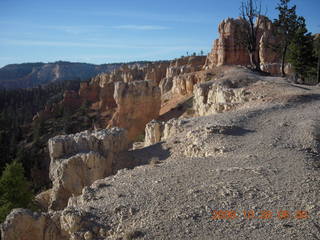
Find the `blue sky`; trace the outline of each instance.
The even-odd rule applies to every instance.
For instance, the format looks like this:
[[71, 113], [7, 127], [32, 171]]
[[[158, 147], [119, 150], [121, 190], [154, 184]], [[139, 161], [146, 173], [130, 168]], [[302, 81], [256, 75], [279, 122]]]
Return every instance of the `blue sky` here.
[[[138, 60], [162, 60], [176, 58], [191, 52], [210, 51], [213, 41], [217, 36], [217, 28], [220, 21], [228, 17], [238, 17], [240, 0], [162, 0], [158, 1], [146, 0], [63, 0], [0, 0], [0, 67], [11, 63], [34, 62], [51, 62], [59, 60], [94, 63], [98, 64], [116, 62], [124, 62]], [[297, 5], [299, 14], [306, 18], [309, 30], [314, 33], [320, 31], [320, 0], [292, 0], [292, 3]], [[261, 0], [262, 4], [267, 10], [267, 15], [272, 19], [276, 17], [275, 7], [279, 0]]]

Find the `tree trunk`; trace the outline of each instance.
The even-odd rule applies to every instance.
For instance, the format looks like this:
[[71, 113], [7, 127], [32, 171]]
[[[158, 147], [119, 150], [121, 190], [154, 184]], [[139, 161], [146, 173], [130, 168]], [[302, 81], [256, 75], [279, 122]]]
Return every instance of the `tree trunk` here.
[[285, 46], [283, 50], [282, 56], [281, 69], [282, 77], [285, 77], [286, 76], [285, 69], [285, 60], [287, 49], [287, 44], [285, 44]]
[[260, 57], [260, 52], [258, 48], [257, 53], [256, 66], [256, 70], [259, 71], [261, 71], [261, 69], [260, 62], [261, 64]]
[[252, 68], [253, 69], [257, 71], [261, 71], [260, 64], [260, 59], [258, 55], [258, 60], [257, 60], [254, 52], [248, 52], [251, 66]]
[[249, 53], [250, 63], [252, 68], [256, 68], [256, 65], [254, 57], [254, 53], [250, 52]]
[[317, 82], [320, 83], [320, 52], [319, 50], [318, 57], [317, 72]]

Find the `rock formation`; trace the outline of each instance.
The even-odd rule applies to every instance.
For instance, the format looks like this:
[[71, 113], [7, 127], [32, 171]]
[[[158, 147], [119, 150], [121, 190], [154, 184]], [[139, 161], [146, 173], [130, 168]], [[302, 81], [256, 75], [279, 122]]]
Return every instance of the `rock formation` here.
[[174, 136], [182, 131], [182, 127], [181, 126], [185, 123], [185, 119], [172, 119], [167, 122], [157, 121], [158, 120], [153, 120], [146, 125], [145, 132], [145, 147], [150, 146], [159, 142], [164, 141], [170, 138], [174, 137]]
[[203, 72], [191, 72], [193, 73], [184, 74], [177, 76], [173, 77], [172, 82], [172, 88], [171, 90], [173, 94], [184, 95], [188, 95], [193, 94], [194, 85], [196, 85], [196, 84], [204, 81], [205, 80], [203, 74]]
[[59, 224], [59, 219], [58, 214], [54, 213], [51, 214], [47, 213], [35, 213], [29, 210], [21, 209], [14, 209], [7, 217], [6, 221], [1, 225], [1, 239], [6, 240], [62, 240], [67, 239], [62, 236], [61, 231]]
[[163, 127], [164, 123], [159, 121], [153, 120], [147, 124], [145, 130], [145, 143], [144, 143], [146, 147], [154, 144], [160, 142], [162, 137], [163, 137]]
[[241, 88], [233, 89], [220, 86], [211, 81], [209, 82], [197, 85], [194, 91], [194, 109], [197, 115], [202, 116], [207, 115], [224, 112], [224, 111], [228, 111], [234, 108], [239, 104], [246, 101], [245, 95], [245, 89]]
[[168, 61], [160, 61], [158, 62], [152, 62], [145, 64], [135, 64], [129, 65], [125, 64], [111, 72], [112, 73], [101, 74], [94, 78], [93, 81], [98, 82], [118, 82], [116, 81], [129, 82], [139, 80], [152, 80], [158, 84], [162, 79], [166, 77], [167, 69], [171, 63]]
[[145, 69], [145, 76], [143, 80], [151, 80], [157, 83], [158, 86], [159, 84], [162, 79], [166, 77], [168, 67], [170, 66], [169, 63], [170, 62], [155, 62], [151, 64], [148, 64]]
[[127, 129], [128, 133], [128, 139], [133, 142], [137, 136], [142, 133], [144, 129], [146, 124], [151, 120], [157, 118], [159, 114], [161, 103], [161, 96], [159, 87], [155, 85], [154, 81], [135, 81], [128, 83], [120, 82], [116, 82], [115, 85], [114, 98], [117, 104], [117, 109], [115, 114], [110, 122], [109, 126], [116, 126]]
[[207, 58], [203, 56], [192, 56], [188, 57], [181, 58], [171, 62], [169, 67], [167, 69], [166, 78], [162, 79], [160, 83], [161, 93], [163, 94], [171, 90], [173, 94], [185, 95], [192, 94], [193, 90], [193, 85], [201, 81], [197, 73], [202, 69]]
[[[219, 33], [220, 35], [218, 39], [214, 41], [214, 45], [211, 52], [208, 56], [205, 66], [206, 69], [210, 69], [216, 66], [227, 65], [241, 65], [246, 66], [250, 65], [250, 59], [247, 51], [240, 43], [239, 39], [241, 30], [244, 24], [242, 19], [235, 19], [229, 18], [222, 21], [219, 25]], [[280, 59], [279, 55], [272, 47], [279, 41], [279, 37], [275, 37], [275, 27], [271, 21], [266, 17], [262, 17], [260, 27], [258, 31], [259, 49], [256, 54], [260, 56], [262, 70], [269, 72], [272, 74], [280, 74]]]
[[204, 64], [205, 64], [206, 58], [205, 56], [189, 56], [191, 57], [186, 57], [180, 58], [171, 62], [170, 63], [169, 67], [167, 68], [166, 77], [169, 78], [177, 76], [183, 74], [199, 71], [202, 69]]
[[53, 188], [48, 192], [50, 201], [47, 205], [48, 205], [50, 209], [61, 209], [65, 207], [69, 198], [74, 195], [79, 195], [84, 187], [88, 186], [98, 179], [111, 175], [113, 168], [113, 162], [117, 160], [117, 156], [119, 153], [128, 149], [128, 145], [126, 133], [125, 131], [117, 128], [105, 129], [104, 130], [91, 132], [87, 131], [79, 133], [73, 135], [59, 136], [50, 139], [48, 143], [51, 161], [50, 166], [50, 178], [53, 184]]

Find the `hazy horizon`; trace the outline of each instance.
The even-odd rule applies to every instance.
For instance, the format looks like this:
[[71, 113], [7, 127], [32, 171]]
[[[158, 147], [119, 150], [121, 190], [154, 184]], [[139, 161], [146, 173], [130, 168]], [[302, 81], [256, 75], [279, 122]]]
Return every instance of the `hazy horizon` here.
[[[227, 17], [238, 18], [240, 1], [236, 0], [224, 1], [201, 0], [196, 2], [190, 0], [173, 2], [166, 0], [159, 2], [151, 2], [146, 0], [109, 2], [96, 0], [92, 1], [56, 1], [52, 2], [35, 0], [31, 2], [11, 0], [3, 0], [0, 4], [1, 9], [0, 24], [2, 31], [0, 38], [0, 67], [10, 64], [37, 62], [50, 62], [63, 61], [99, 64], [138, 61], [168, 60], [188, 54], [198, 53], [202, 50], [206, 53], [210, 51], [213, 41], [217, 36], [218, 24]], [[313, 33], [320, 33], [320, 23], [318, 13], [320, 2], [315, 0], [304, 1], [300, 0], [292, 0], [292, 4], [297, 4], [297, 14], [305, 17], [309, 31]], [[275, 7], [279, 0], [262, 0], [262, 6], [267, 9], [267, 16], [273, 20], [277, 15]]]

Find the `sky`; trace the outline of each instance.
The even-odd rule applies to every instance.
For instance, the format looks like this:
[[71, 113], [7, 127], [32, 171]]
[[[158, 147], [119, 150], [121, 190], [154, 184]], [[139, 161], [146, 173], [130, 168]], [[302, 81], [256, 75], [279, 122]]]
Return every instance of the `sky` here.
[[[213, 40], [218, 37], [218, 24], [227, 17], [237, 18], [239, 14], [239, 7], [242, 0], [162, 0], [156, 1], [148, 0], [35, 0], [0, 0], [0, 68], [7, 64], [29, 62], [53, 62], [58, 60], [99, 64], [105, 63], [147, 60], [162, 60], [173, 59], [189, 53], [204, 51], [206, 53], [211, 50]], [[297, 14], [305, 17], [309, 31], [315, 33], [320, 32], [320, 0], [292, 0], [291, 3], [297, 5]], [[279, 0], [261, 0], [263, 9], [272, 20], [278, 15], [275, 8]]]

